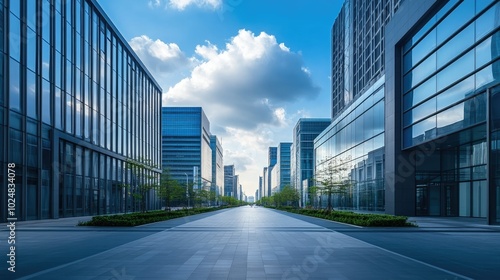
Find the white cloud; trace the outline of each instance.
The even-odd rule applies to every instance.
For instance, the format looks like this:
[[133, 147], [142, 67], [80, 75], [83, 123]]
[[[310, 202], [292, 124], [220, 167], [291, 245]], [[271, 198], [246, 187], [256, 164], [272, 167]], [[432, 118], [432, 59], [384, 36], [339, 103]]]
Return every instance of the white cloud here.
[[222, 0], [169, 0], [169, 2], [168, 6], [181, 11], [185, 9], [187, 7], [191, 5], [194, 5], [198, 7], [207, 7], [215, 10], [216, 9], [222, 6]]
[[209, 60], [216, 57], [218, 54], [218, 47], [212, 44], [208, 41], [206, 41], [207, 45], [202, 45], [204, 46], [197, 45], [195, 51], [195, 53], [199, 55], [201, 57], [206, 60]]
[[254, 129], [261, 124], [268, 124], [278, 126], [283, 125], [285, 110], [286, 105], [301, 99], [310, 99], [316, 97], [319, 92], [319, 88], [313, 84], [309, 74], [304, 71], [302, 58], [299, 54], [291, 52], [283, 43], [278, 44], [276, 38], [263, 32], [258, 35], [246, 30], [240, 30], [237, 36], [233, 37], [226, 45], [224, 50], [219, 50], [209, 42], [204, 46], [197, 46], [196, 53], [203, 58], [204, 62], [195, 67], [188, 78], [182, 80], [174, 86], [169, 88], [164, 97], [164, 106], [202, 106], [206, 112], [211, 122], [227, 128]]
[[187, 67], [193, 66], [193, 60], [189, 58], [182, 52], [177, 44], [173, 43], [166, 43], [158, 39], [154, 41], [145, 35], [144, 35], [130, 39], [129, 43], [132, 48], [150, 71], [154, 74], [159, 74], [177, 71], [181, 70]]

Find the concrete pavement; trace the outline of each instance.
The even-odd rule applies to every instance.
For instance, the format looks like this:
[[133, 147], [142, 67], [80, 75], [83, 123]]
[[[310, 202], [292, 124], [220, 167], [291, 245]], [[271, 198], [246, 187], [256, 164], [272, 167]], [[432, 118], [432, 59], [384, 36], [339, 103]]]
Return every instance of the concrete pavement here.
[[[8, 272], [5, 262], [0, 273], [0, 279], [232, 279], [455, 279], [488, 278], [500, 273], [499, 259], [500, 233], [496, 228], [482, 228], [478, 231], [461, 231], [455, 226], [452, 232], [428, 231], [422, 228], [402, 229], [366, 229], [259, 207], [239, 207], [132, 228], [75, 227], [78, 218], [58, 224], [27, 222], [19, 225], [17, 265], [15, 273]], [[480, 260], [482, 272], [467, 268], [473, 259]], [[0, 244], [0, 252], [7, 252], [7, 245], [5, 241]], [[436, 249], [445, 244], [436, 256]], [[3, 237], [7, 231], [1, 231]]]

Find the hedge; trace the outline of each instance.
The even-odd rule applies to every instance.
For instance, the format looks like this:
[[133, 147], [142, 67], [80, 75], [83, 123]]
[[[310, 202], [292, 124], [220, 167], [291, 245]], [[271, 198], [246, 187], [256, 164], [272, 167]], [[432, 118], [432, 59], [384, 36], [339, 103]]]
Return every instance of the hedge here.
[[184, 209], [173, 211], [168, 211], [160, 210], [138, 213], [134, 213], [114, 215], [94, 216], [90, 221], [78, 223], [79, 226], [117, 226], [128, 227], [135, 226], [167, 220], [197, 214], [219, 210], [225, 208], [229, 208], [226, 206], [224, 207], [200, 208], [188, 209]]

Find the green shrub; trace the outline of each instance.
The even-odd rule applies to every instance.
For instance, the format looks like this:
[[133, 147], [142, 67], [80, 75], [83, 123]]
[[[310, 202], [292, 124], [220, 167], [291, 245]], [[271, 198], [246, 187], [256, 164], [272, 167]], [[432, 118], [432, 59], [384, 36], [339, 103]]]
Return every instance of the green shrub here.
[[162, 221], [192, 215], [209, 212], [229, 207], [214, 207], [210, 208], [204, 208], [184, 209], [173, 211], [167, 211], [159, 210], [140, 213], [133, 213], [116, 215], [94, 216], [90, 221], [77, 223], [80, 226], [121, 226], [126, 227], [135, 226]]
[[351, 212], [343, 211], [331, 211], [311, 209], [290, 209], [289, 212], [326, 219], [339, 222], [361, 226], [372, 227], [397, 227], [416, 226], [416, 225], [407, 221], [407, 217], [403, 216], [395, 216], [384, 214], [363, 214]]

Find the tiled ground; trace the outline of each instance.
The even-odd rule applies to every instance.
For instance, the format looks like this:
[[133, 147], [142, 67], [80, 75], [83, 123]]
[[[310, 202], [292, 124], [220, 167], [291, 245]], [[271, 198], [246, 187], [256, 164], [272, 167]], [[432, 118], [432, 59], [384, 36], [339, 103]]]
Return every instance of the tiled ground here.
[[[225, 211], [164, 230], [94, 255], [30, 275], [21, 279], [194, 279], [395, 279], [460, 279], [464, 277], [388, 251], [340, 233], [264, 208], [241, 207]], [[152, 226], [161, 227], [161, 223]]]

